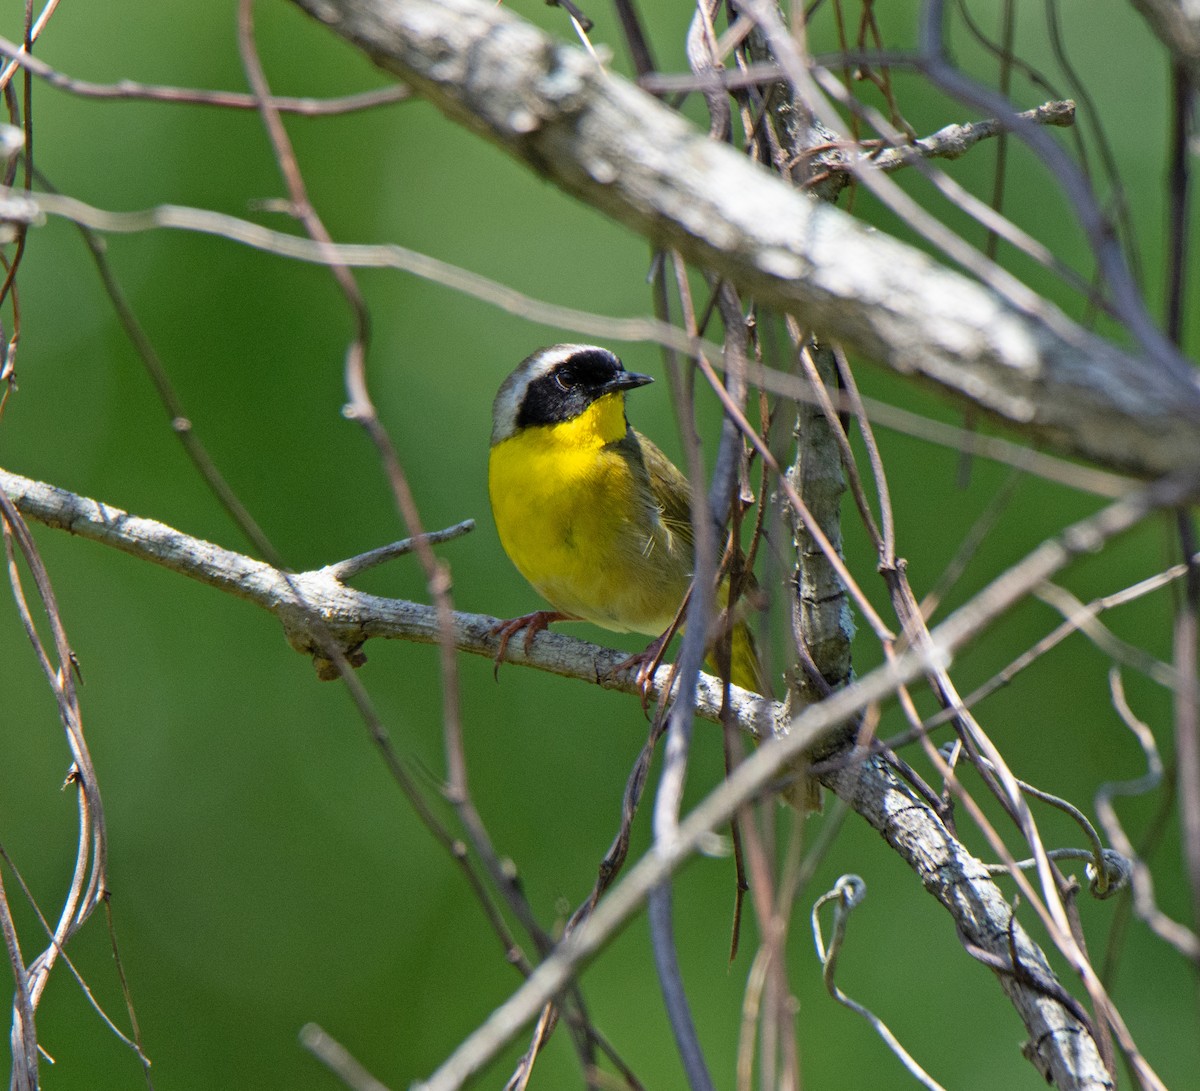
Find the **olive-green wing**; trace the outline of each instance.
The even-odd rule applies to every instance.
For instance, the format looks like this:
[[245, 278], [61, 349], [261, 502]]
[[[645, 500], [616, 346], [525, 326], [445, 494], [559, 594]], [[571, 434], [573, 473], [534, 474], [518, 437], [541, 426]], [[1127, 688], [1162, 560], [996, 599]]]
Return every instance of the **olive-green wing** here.
[[634, 430], [633, 435], [641, 450], [652, 493], [659, 507], [662, 521], [672, 533], [677, 536], [690, 552], [694, 541], [690, 507], [690, 491], [687, 479], [662, 451], [650, 440]]

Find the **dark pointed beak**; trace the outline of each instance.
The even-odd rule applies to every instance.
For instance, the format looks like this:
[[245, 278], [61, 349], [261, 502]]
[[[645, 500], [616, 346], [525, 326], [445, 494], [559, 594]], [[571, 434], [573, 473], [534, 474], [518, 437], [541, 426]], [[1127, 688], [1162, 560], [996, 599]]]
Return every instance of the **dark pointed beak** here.
[[606, 385], [609, 391], [622, 391], [637, 388], [648, 384], [654, 381], [651, 376], [630, 372], [622, 371]]

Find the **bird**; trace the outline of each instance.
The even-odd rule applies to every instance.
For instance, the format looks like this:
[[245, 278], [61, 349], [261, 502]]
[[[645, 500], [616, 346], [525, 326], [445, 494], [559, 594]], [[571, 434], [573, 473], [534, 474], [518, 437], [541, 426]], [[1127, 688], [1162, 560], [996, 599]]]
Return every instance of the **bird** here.
[[[503, 382], [494, 400], [488, 470], [489, 497], [501, 544], [518, 571], [554, 609], [539, 611], [499, 624], [494, 631], [502, 638], [496, 664], [501, 661], [510, 638], [524, 628], [527, 649], [535, 634], [555, 620], [584, 620], [613, 631], [630, 631], [658, 638], [644, 653], [623, 663], [656, 662], [691, 586], [694, 558], [689, 481], [654, 443], [627, 423], [625, 394], [653, 381], [650, 376], [627, 371], [615, 353], [595, 345], [557, 344], [533, 352]], [[747, 621], [736, 614], [730, 635], [730, 682], [765, 696], [771, 696]], [[728, 602], [728, 579], [718, 600]]]

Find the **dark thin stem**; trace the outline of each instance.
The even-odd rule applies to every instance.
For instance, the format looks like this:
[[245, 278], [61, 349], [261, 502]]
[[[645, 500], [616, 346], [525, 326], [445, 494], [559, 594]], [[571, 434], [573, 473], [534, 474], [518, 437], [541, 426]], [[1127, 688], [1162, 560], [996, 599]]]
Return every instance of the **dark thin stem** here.
[[1178, 607], [1175, 626], [1175, 667], [1179, 679], [1175, 695], [1175, 712], [1177, 779], [1184, 860], [1191, 895], [1193, 924], [1200, 923], [1200, 681], [1197, 677], [1198, 653], [1197, 629], [1200, 616], [1200, 569], [1195, 562], [1196, 536], [1190, 515], [1182, 510], [1177, 517], [1177, 524], [1186, 559], [1187, 569], [1184, 595]]
[[572, 0], [548, 0], [549, 5], [563, 8], [573, 20], [577, 23], [584, 33], [591, 32], [594, 24]]
[[[449, 577], [424, 535], [414, 498], [395, 451], [377, 415], [367, 390], [365, 363], [370, 333], [369, 314], [352, 272], [346, 264], [333, 260], [329, 266], [350, 308], [355, 329], [346, 357], [345, 378], [349, 401], [345, 414], [363, 425], [381, 458], [398, 508], [412, 536], [437, 611], [443, 685], [444, 725], [451, 782], [445, 790], [493, 883], [540, 949], [547, 950], [551, 944], [496, 852], [468, 795], [461, 733], [453, 613], [449, 592]], [[310, 202], [290, 138], [275, 107], [255, 43], [252, 0], [241, 0], [239, 7], [239, 47], [246, 72], [289, 195], [292, 213], [315, 242], [327, 247], [333, 240]], [[396, 751], [365, 690], [339, 648], [331, 648], [333, 660], [392, 775], [419, 815], [464, 870], [492, 925], [510, 952], [519, 953], [499, 912], [461, 845], [444, 830], [433, 816]]]
[[[1195, 530], [1190, 514], [1182, 509], [1177, 515], [1177, 525], [1186, 566], [1185, 593], [1179, 605], [1175, 626], [1175, 668], [1179, 680], [1175, 694], [1175, 725], [1178, 768], [1177, 778], [1185, 868], [1190, 886], [1193, 924], [1200, 923], [1200, 688], [1197, 681], [1198, 627], [1200, 623], [1200, 571], [1195, 562], [1197, 547]], [[1181, 344], [1184, 331], [1190, 205], [1189, 122], [1194, 92], [1185, 68], [1176, 64], [1172, 74], [1173, 106], [1168, 180], [1169, 206], [1168, 215], [1165, 325], [1167, 334], [1176, 345]]]
[[[1102, 120], [1103, 112], [1099, 109], [1084, 80], [1080, 77], [1068, 55], [1061, 25], [1059, 2], [1052, 2], [1045, 5], [1049, 43], [1054, 56], [1068, 82], [1071, 96], [1079, 102], [1083, 121], [1092, 131], [1096, 152], [1109, 195], [1108, 202], [1124, 243], [1134, 278], [1139, 284], [1144, 283], [1127, 190], [1122, 181], [1116, 155]], [[1080, 130], [1075, 130], [1075, 145], [1081, 168], [1086, 176], [1091, 176], [1088, 160], [1088, 144]]]
[[[196, 470], [226, 513], [262, 558], [281, 570], [285, 567], [282, 557], [221, 472], [193, 427], [182, 402], [157, 351], [133, 310], [107, 256], [107, 249], [97, 232], [78, 223], [77, 228], [94, 262], [105, 292], [127, 337], [141, 361], [170, 422], [170, 426]], [[39, 173], [39, 184], [53, 192], [58, 191]]]
[[[663, 772], [654, 808], [654, 830], [656, 842], [668, 849], [676, 837], [694, 715], [695, 686], [706, 651], [707, 637], [715, 603], [715, 587], [719, 558], [719, 529], [729, 513], [737, 483], [740, 437], [736, 423], [725, 417], [711, 486], [707, 497], [697, 483], [704, 479], [699, 443], [689, 429], [686, 445], [695, 549], [693, 588], [687, 610], [687, 626], [677, 664], [678, 696], [669, 713]], [[669, 885], [663, 884], [652, 898], [650, 920], [655, 962], [673, 1032], [692, 1087], [704, 1089], [712, 1087], [688, 1007], [676, 956], [670, 918], [671, 904]], [[725, 344], [729, 390], [744, 402], [746, 385], [745, 334], [740, 302], [731, 288], [721, 287], [716, 295], [725, 327]]]
[[[1003, 44], [1000, 56], [1000, 70], [999, 91], [1006, 98], [1010, 97], [1013, 67], [1012, 63], [1015, 28], [1015, 6], [1012, 0], [1005, 0], [1002, 10]], [[1002, 211], [1007, 168], [1008, 136], [1003, 132], [997, 137], [995, 169], [991, 201], [991, 206], [998, 215]], [[989, 230], [986, 239], [985, 254], [995, 261], [1000, 239], [996, 232]]]
[[[77, 225], [98, 269], [104, 287], [126, 333], [142, 361], [171, 420], [172, 427], [197, 470], [231, 518], [263, 557], [281, 571], [284, 567], [283, 559], [217, 468], [186, 416], [184, 407], [158, 355], [132, 309], [109, 263], [102, 242], [90, 228]], [[379, 749], [392, 776], [425, 828], [458, 866], [510, 960], [526, 974], [531, 970], [469, 856], [431, 810], [412, 776], [394, 750], [387, 731], [372, 706], [359, 680], [347, 664], [342, 676], [357, 709]], [[346, 660], [332, 640], [323, 651], [335, 662]], [[40, 177], [39, 183], [49, 189], [49, 183]]]
[[1165, 290], [1166, 304], [1165, 325], [1167, 336], [1177, 345], [1183, 344], [1189, 238], [1190, 200], [1190, 174], [1189, 121], [1195, 97], [1186, 69], [1177, 64], [1172, 71], [1172, 107], [1170, 156], [1168, 170], [1168, 220], [1166, 237], [1167, 261]]
[[[131, 990], [117, 939], [110, 899], [106, 891], [103, 902], [112, 957], [126, 1011], [130, 1021], [132, 1040], [126, 1039], [141, 1063], [144, 1077], [148, 1088], [153, 1091], [153, 1082], [150, 1071], [151, 1061], [145, 1052], [140, 1024], [136, 1013]], [[91, 993], [80, 976], [76, 975], [90, 998]]]
[[634, 0], [614, 0], [614, 6], [618, 15], [634, 67], [637, 76], [642, 77], [654, 72], [657, 68], [649, 42], [644, 33], [639, 16], [636, 10]]
[[676, 956], [672, 920], [672, 899], [670, 883], [664, 883], [650, 890], [647, 901], [647, 914], [653, 940], [654, 959], [668, 1014], [690, 1091], [716, 1091], [701, 1050], [695, 1027], [682, 986], [682, 977]]

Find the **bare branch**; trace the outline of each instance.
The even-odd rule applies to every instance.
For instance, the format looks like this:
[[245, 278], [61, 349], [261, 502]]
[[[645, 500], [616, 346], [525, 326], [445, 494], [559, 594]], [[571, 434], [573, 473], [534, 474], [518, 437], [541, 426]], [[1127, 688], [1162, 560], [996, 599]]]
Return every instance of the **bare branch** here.
[[[1011, 123], [998, 117], [975, 122], [948, 125], [926, 137], [915, 140], [912, 144], [886, 148], [873, 158], [874, 165], [881, 170], [890, 171], [906, 165], [914, 158], [936, 158], [955, 159], [964, 155], [979, 142], [1012, 130]], [[1060, 127], [1074, 124], [1075, 104], [1072, 100], [1050, 101], [1036, 108], [1018, 113], [1017, 117], [1034, 123]], [[836, 169], [836, 164], [830, 163], [830, 169]]]
[[376, 1080], [346, 1048], [317, 1024], [310, 1023], [302, 1027], [299, 1036], [301, 1043], [329, 1068], [351, 1091], [388, 1091], [386, 1085]]
[[[537, 1014], [666, 877], [689, 858], [706, 835], [771, 786], [781, 772], [816, 743], [901, 687], [932, 671], [1013, 604], [1082, 553], [1090, 553], [1161, 506], [1176, 506], [1193, 497], [1196, 482], [1178, 478], [1137, 491], [1040, 546], [930, 633], [926, 640], [791, 720], [785, 734], [761, 746], [679, 824], [675, 837], [659, 842], [494, 1015], [426, 1085], [429, 1089], [456, 1087]], [[1030, 1029], [1030, 1059], [1061, 1088], [1108, 1086], [1091, 1034], [1064, 1002], [1045, 957], [1021, 929], [981, 863], [970, 856], [934, 814], [881, 767], [870, 763], [830, 771], [824, 781], [881, 831], [949, 911], [972, 947], [988, 953], [989, 965], [1008, 960], [1000, 982]], [[187, 536], [170, 527], [1, 471], [0, 485], [25, 515], [177, 570], [270, 609], [282, 621], [293, 645], [310, 653], [315, 646], [305, 628], [315, 607], [327, 632], [354, 649], [370, 636], [396, 636], [431, 643], [440, 638], [434, 609], [357, 593], [318, 571], [286, 577], [268, 565]], [[526, 656], [518, 646], [514, 658], [614, 688], [635, 689], [610, 677], [621, 656], [554, 634], [540, 634]], [[478, 654], [494, 655], [493, 618], [455, 614], [455, 647]], [[781, 710], [751, 695], [733, 691], [734, 713], [743, 727], [779, 721]], [[696, 692], [697, 713], [716, 720], [721, 710], [722, 684], [702, 676]], [[662, 667], [651, 684], [666, 684], [671, 671]]]
[[1154, 476], [1193, 462], [1200, 447], [1200, 391], [1191, 375], [1132, 355], [1077, 326], [1053, 306], [1027, 292], [1021, 305], [830, 207], [819, 206], [727, 147], [716, 144], [656, 100], [500, 8], [466, 0], [415, 0], [398, 6], [379, 0], [295, 0], [460, 122], [591, 205], [736, 284], [760, 303], [797, 315], [804, 324], [901, 373], [926, 382], [1059, 448], [1108, 466]]
[[[885, 147], [881, 141], [869, 141], [853, 146], [855, 151], [877, 149], [870, 159], [874, 166], [887, 172], [907, 165], [915, 158], [958, 159], [981, 141], [1012, 131], [1012, 122], [1003, 118], [989, 118], [979, 121], [948, 125], [909, 144]], [[783, 82], [786, 78], [778, 65], [761, 63], [733, 72], [717, 71], [684, 75], [666, 75], [652, 74], [639, 78], [638, 85], [652, 94], [683, 91], [728, 90], [774, 82]], [[1017, 113], [1015, 118], [1032, 123], [1060, 127], [1074, 125], [1077, 106], [1072, 99], [1048, 101], [1034, 108]], [[829, 154], [820, 147], [813, 149], [813, 158], [830, 171], [848, 170], [847, 165], [838, 159], [839, 145]]]
[[62, 216], [83, 227], [102, 233], [133, 233], [156, 229], [174, 229], [219, 236], [268, 253], [317, 264], [397, 269], [475, 297], [525, 319], [604, 338], [628, 341], [652, 341], [690, 353], [698, 346], [674, 326], [648, 317], [614, 318], [533, 298], [504, 284], [420, 252], [392, 244], [323, 244], [223, 213], [191, 207], [166, 204], [135, 212], [114, 212], [100, 209], [68, 196], [39, 192], [34, 200], [27, 192], [0, 188], [0, 223], [39, 224], [46, 215]]
[[[467, 294], [530, 320], [616, 340], [654, 342], [693, 355], [698, 347], [695, 340], [669, 324], [647, 317], [606, 316], [545, 302], [463, 268], [397, 245], [336, 244], [325, 246], [236, 217], [202, 209], [165, 205], [138, 212], [109, 212], [65, 196], [39, 193], [35, 199], [0, 190], [0, 218], [18, 222], [38, 223], [43, 214], [59, 215], [94, 231], [125, 233], [164, 228], [218, 235], [254, 248], [307, 262], [398, 269]], [[973, 434], [969, 442], [973, 453], [1014, 465], [1048, 479], [1108, 496], [1120, 495], [1131, 482], [1111, 474], [1058, 462], [1049, 456], [1014, 445], [997, 437]], [[867, 400], [871, 415], [889, 428], [962, 449], [964, 433], [933, 419], [916, 416], [898, 408]], [[752, 380], [765, 389], [804, 401], [809, 396], [805, 384], [771, 369], [752, 368]], [[1144, 424], [1133, 417], [1116, 422], [1120, 431], [1141, 434]], [[1131, 391], [1130, 414], [1139, 412], [1137, 391]], [[1174, 455], [1182, 463], [1188, 455], [1183, 448]]]
[[[203, 105], [246, 110], [258, 110], [260, 103], [255, 95], [247, 93], [156, 85], [126, 79], [114, 84], [101, 84], [71, 77], [58, 71], [10, 41], [0, 37], [0, 55], [10, 58], [13, 66], [20, 66], [58, 89], [87, 98], [115, 100], [145, 100], [180, 104]], [[411, 97], [410, 89], [402, 86], [392, 86], [331, 99], [279, 96], [270, 98], [270, 105], [280, 112], [312, 117], [337, 115], [404, 101]]]
[[[440, 637], [435, 608], [418, 603], [366, 594], [346, 586], [335, 577], [337, 566], [296, 574], [286, 574], [268, 564], [188, 535], [169, 526], [51, 486], [0, 470], [0, 488], [29, 519], [102, 543], [244, 599], [274, 614], [282, 623], [289, 642], [299, 651], [313, 656], [321, 677], [335, 677], [310, 619], [318, 616], [327, 634], [358, 663], [362, 663], [361, 645], [371, 637], [436, 644]], [[542, 632], [525, 648], [523, 640], [510, 644], [505, 660], [635, 695], [641, 692], [633, 677], [616, 671], [629, 655], [555, 632]], [[454, 644], [459, 651], [494, 659], [500, 642], [492, 635], [498, 619], [481, 614], [454, 613]], [[739, 724], [756, 737], [769, 737], [779, 730], [773, 719], [782, 711], [755, 694], [730, 685], [730, 705]], [[724, 683], [702, 674], [697, 692], [696, 714], [707, 720], [720, 723]], [[671, 684], [672, 666], [658, 668], [649, 683], [652, 697], [660, 696]]]
[[[251, 602], [277, 616], [288, 639], [295, 649], [314, 656], [320, 674], [326, 665], [322, 642], [311, 630], [317, 617], [324, 635], [363, 660], [359, 649], [368, 638], [379, 637], [434, 644], [440, 638], [435, 609], [418, 603], [366, 594], [343, 585], [326, 568], [292, 575], [159, 522], [0, 469], [0, 488], [22, 514], [46, 525], [106, 544]], [[1156, 510], [1191, 502], [1197, 490], [1197, 481], [1182, 475], [1142, 488], [1048, 540], [991, 583], [928, 634], [927, 653], [911, 649], [894, 659], [889, 667], [901, 685], [938, 666], [928, 657], [953, 654], [1003, 613], [1081, 555], [1091, 554]], [[615, 671], [628, 656], [556, 633], [542, 632], [525, 649], [523, 641], [510, 645], [507, 660], [632, 694], [641, 693], [635, 680]], [[808, 711], [788, 724], [781, 706], [734, 686], [729, 687], [730, 713], [743, 731], [761, 739], [779, 735], [777, 750], [788, 751], [755, 786], [755, 793], [767, 787], [771, 776], [811, 745], [796, 741], [796, 726], [808, 721]], [[454, 613], [454, 637], [457, 650], [494, 658], [500, 643], [493, 634], [497, 619], [481, 615]], [[697, 691], [696, 715], [720, 723], [724, 684], [702, 673]], [[670, 688], [672, 667], [662, 665], [650, 679], [650, 694], [657, 697]], [[831, 731], [847, 717], [835, 715], [824, 730]], [[817, 707], [838, 706], [839, 693]]]
[[[407, 538], [327, 566], [326, 571], [339, 582], [346, 582], [365, 571], [399, 557], [412, 553], [416, 547], [414, 538]], [[468, 519], [443, 530], [424, 533], [422, 537], [430, 544], [441, 544], [461, 536], [474, 529], [474, 520]]]

